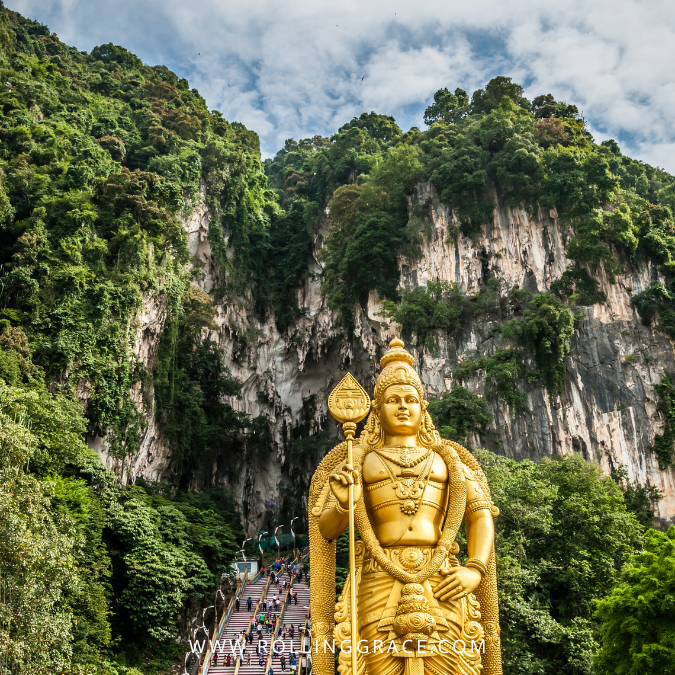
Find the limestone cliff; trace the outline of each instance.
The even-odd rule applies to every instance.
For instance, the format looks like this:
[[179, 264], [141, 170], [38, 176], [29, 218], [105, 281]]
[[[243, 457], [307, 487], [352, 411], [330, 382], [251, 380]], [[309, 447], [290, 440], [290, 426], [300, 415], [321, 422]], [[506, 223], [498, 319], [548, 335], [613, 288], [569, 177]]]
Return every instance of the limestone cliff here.
[[[659, 382], [665, 369], [675, 372], [675, 357], [668, 337], [642, 325], [629, 297], [647, 287], [656, 274], [648, 265], [640, 269], [627, 268], [611, 285], [601, 266], [592, 270], [608, 300], [589, 307], [573, 336], [563, 394], [552, 402], [543, 386], [526, 383], [527, 408], [514, 414], [498, 401], [489, 401], [494, 420], [486, 438], [473, 438], [473, 442], [515, 459], [537, 459], [577, 451], [607, 471], [625, 464], [630, 480], [658, 487], [665, 494], [657, 509], [662, 520], [675, 518], [675, 491], [673, 469], [661, 473], [649, 447], [664, 424], [656, 407], [654, 384]], [[224, 348], [230, 370], [243, 384], [241, 399], [233, 400], [231, 405], [250, 414], [268, 416], [276, 432], [277, 450], [266, 464], [246, 467], [234, 488], [241, 500], [248, 532], [257, 533], [270, 502], [279, 503], [279, 486], [290, 479], [284, 469], [282, 433], [295, 422], [306, 398], [317, 396], [316, 429], [326, 424], [338, 431], [332, 420], [326, 420], [326, 397], [347, 368], [367, 387], [373, 387], [383, 346], [398, 330], [382, 321], [380, 303], [374, 292], [356, 317], [355, 340], [346, 342], [333, 312], [326, 307], [315, 276], [297, 292], [304, 315], [281, 336], [272, 317], [261, 323], [241, 306], [217, 304], [216, 329], [203, 332]], [[533, 214], [504, 206], [496, 207], [493, 218], [473, 242], [466, 238], [448, 239], [448, 230], [453, 218], [447, 207], [439, 202], [428, 183], [420, 184], [413, 199], [430, 204], [431, 235], [424, 240], [421, 257], [415, 262], [401, 261], [401, 286], [411, 288], [438, 279], [456, 282], [463, 291], [483, 287], [488, 278], [499, 278], [501, 292], [516, 286], [535, 292], [548, 291], [568, 266], [564, 248], [572, 233], [560, 223], [555, 210]], [[456, 338], [441, 337], [433, 353], [419, 351], [408, 345], [417, 358], [428, 395], [437, 395], [453, 385], [451, 369], [468, 356], [493, 353], [498, 345], [490, 330], [505, 317], [479, 316]], [[170, 470], [170, 458], [151, 411], [147, 410], [147, 426], [140, 451], [126, 467], [123, 480], [130, 481], [140, 475], [156, 481]], [[210, 213], [198, 206], [184, 222], [191, 252], [199, 262], [198, 285], [208, 293], [219, 279], [208, 240]], [[143, 363], [151, 365], [163, 317], [161, 302], [149, 297], [137, 327], [137, 352]], [[210, 481], [222, 481], [227, 457], [214, 458]], [[467, 386], [476, 393], [483, 394], [484, 380], [479, 371]], [[324, 230], [316, 235], [315, 250], [321, 247], [331, 223], [326, 221]], [[311, 272], [320, 272], [320, 266], [313, 260]]]

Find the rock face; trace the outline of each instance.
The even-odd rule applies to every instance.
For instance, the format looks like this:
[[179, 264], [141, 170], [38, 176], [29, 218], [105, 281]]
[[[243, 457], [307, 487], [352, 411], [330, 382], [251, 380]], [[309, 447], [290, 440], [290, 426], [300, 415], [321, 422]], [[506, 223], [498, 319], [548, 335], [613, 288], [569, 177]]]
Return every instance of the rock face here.
[[[590, 270], [599, 281], [608, 301], [588, 307], [572, 339], [563, 394], [552, 402], [542, 384], [523, 384], [528, 408], [513, 413], [501, 401], [489, 401], [494, 421], [485, 438], [474, 438], [473, 442], [515, 459], [536, 459], [576, 452], [601, 465], [605, 472], [624, 464], [631, 480], [658, 487], [665, 495], [657, 507], [663, 521], [675, 520], [675, 490], [673, 469], [661, 473], [650, 447], [663, 426], [654, 391], [665, 369], [675, 373], [675, 358], [669, 338], [642, 325], [629, 297], [649, 286], [656, 273], [649, 267], [627, 270], [611, 285], [601, 266]], [[289, 480], [284, 468], [282, 434], [295, 423], [306, 399], [316, 396], [315, 429], [329, 424], [339, 436], [332, 420], [326, 420], [328, 393], [348, 368], [371, 391], [379, 369], [378, 361], [387, 342], [400, 331], [381, 320], [378, 296], [372, 292], [367, 306], [359, 310], [354, 340], [346, 340], [333, 312], [326, 307], [315, 278], [308, 279], [297, 295], [305, 314], [282, 336], [271, 318], [263, 323], [245, 313], [244, 305], [217, 305], [216, 329], [203, 333], [223, 347], [231, 373], [243, 382], [242, 398], [230, 403], [253, 416], [266, 415], [274, 425], [278, 449], [265, 464], [246, 467], [233, 489], [240, 496], [247, 528], [252, 535], [262, 526], [270, 501], [279, 502], [280, 486]], [[438, 279], [456, 282], [464, 292], [481, 289], [489, 278], [498, 278], [502, 297], [515, 286], [534, 292], [547, 292], [568, 266], [564, 248], [572, 233], [559, 222], [556, 211], [534, 214], [504, 206], [495, 209], [493, 222], [484, 227], [474, 242], [460, 236], [457, 241], [447, 238], [453, 215], [436, 198], [429, 184], [420, 184], [413, 199], [430, 203], [431, 235], [423, 243], [421, 256], [416, 262], [401, 261], [401, 286], [411, 288]], [[437, 395], [453, 385], [452, 369], [466, 357], [493, 353], [500, 344], [490, 331], [505, 318], [488, 314], [475, 319], [458, 337], [440, 336], [435, 351], [421, 353], [409, 344], [416, 357], [428, 395]], [[170, 472], [170, 456], [149, 410], [148, 424], [141, 450], [125, 470], [123, 481], [133, 481], [138, 474], [155, 481]], [[197, 207], [185, 223], [191, 252], [200, 263], [199, 287], [210, 293], [219, 276], [208, 241], [209, 212]], [[142, 362], [152, 363], [163, 316], [156, 299], [149, 298], [144, 317], [140, 316], [137, 349]], [[210, 482], [222, 481], [227, 457], [215, 457]], [[479, 371], [465, 386], [482, 395], [485, 376]], [[327, 235], [328, 223], [315, 241], [319, 248]], [[313, 260], [311, 272], [321, 271]]]

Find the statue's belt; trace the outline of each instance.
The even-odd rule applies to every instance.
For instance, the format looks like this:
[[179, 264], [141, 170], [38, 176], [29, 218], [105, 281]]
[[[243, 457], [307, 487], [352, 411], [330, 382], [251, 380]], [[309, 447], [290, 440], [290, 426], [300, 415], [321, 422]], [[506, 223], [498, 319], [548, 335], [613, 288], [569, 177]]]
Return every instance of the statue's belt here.
[[[359, 621], [360, 629], [376, 621], [378, 621], [378, 632], [388, 633], [392, 627], [404, 584], [397, 580], [392, 578], [392, 586], [384, 608], [362, 614]], [[448, 621], [452, 622], [461, 626], [463, 622], [462, 613], [459, 602], [450, 601], [443, 603], [446, 607], [441, 607], [438, 602], [433, 596], [433, 591], [429, 578], [421, 583], [429, 606], [429, 610], [436, 622], [438, 632], [444, 632], [448, 630]], [[435, 551], [435, 547], [408, 546], [402, 547], [383, 548], [383, 552], [391, 561], [409, 571], [415, 571], [422, 568], [431, 558]], [[387, 574], [372, 557], [370, 552], [366, 552], [364, 558], [361, 579], [361, 587], [368, 585], [368, 576], [372, 574]], [[448, 568], [458, 565], [457, 559], [451, 554], [441, 569]], [[433, 576], [440, 576], [440, 572]]]
[[[436, 551], [435, 547], [415, 546], [397, 546], [399, 547], [382, 548], [384, 555], [392, 562], [403, 569], [409, 572], [415, 572], [421, 570], [431, 559]], [[371, 551], [367, 549], [364, 554], [363, 563], [362, 574], [384, 571], [379, 564], [374, 558]], [[447, 573], [450, 567], [456, 566], [459, 564], [455, 556], [450, 554], [444, 563], [440, 571]], [[453, 543], [452, 548], [453, 553], [458, 552], [458, 546]]]

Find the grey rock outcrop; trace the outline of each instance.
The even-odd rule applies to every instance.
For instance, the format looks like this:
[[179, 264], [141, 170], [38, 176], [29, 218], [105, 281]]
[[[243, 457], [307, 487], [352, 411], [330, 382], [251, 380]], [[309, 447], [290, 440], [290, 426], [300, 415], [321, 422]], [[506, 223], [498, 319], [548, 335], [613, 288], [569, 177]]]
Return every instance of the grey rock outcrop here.
[[[630, 480], [658, 487], [664, 495], [657, 509], [664, 522], [675, 517], [675, 490], [673, 470], [661, 472], [650, 447], [663, 426], [654, 391], [665, 369], [675, 373], [675, 357], [669, 338], [642, 325], [629, 297], [648, 286], [657, 273], [649, 267], [628, 269], [611, 284], [601, 265], [591, 270], [608, 301], [588, 307], [572, 339], [563, 394], [552, 401], [541, 384], [519, 383], [527, 398], [527, 407], [514, 413], [499, 401], [489, 400], [494, 422], [486, 436], [472, 441], [512, 458], [533, 460], [575, 452], [600, 464], [605, 471], [625, 465]], [[356, 317], [355, 339], [346, 341], [334, 313], [328, 309], [313, 274], [297, 292], [303, 315], [282, 336], [271, 317], [263, 323], [246, 311], [247, 302], [217, 306], [216, 329], [204, 329], [204, 336], [221, 344], [229, 369], [243, 383], [242, 397], [230, 403], [253, 416], [267, 415], [276, 434], [277, 450], [266, 463], [245, 467], [233, 488], [243, 503], [247, 529], [254, 534], [262, 523], [269, 501], [279, 502], [279, 488], [285, 481], [282, 433], [296, 421], [304, 401], [313, 394], [317, 400], [315, 429], [329, 423], [338, 437], [336, 425], [326, 418], [326, 396], [348, 368], [371, 390], [379, 369], [378, 360], [388, 340], [401, 332], [381, 318], [381, 303], [374, 292]], [[465, 292], [483, 288], [488, 277], [498, 279], [502, 296], [515, 286], [534, 292], [548, 291], [570, 263], [563, 250], [572, 233], [561, 224], [555, 211], [533, 214], [503, 206], [495, 209], [493, 221], [472, 241], [447, 237], [454, 220], [451, 212], [437, 200], [429, 184], [421, 184], [414, 199], [430, 203], [431, 235], [424, 240], [421, 257], [413, 262], [401, 260], [401, 286], [411, 288], [438, 279], [454, 282]], [[477, 317], [458, 337], [439, 336], [437, 349], [421, 353], [409, 344], [417, 359], [428, 395], [438, 395], [455, 384], [451, 372], [459, 362], [475, 354], [491, 354], [499, 346], [491, 330], [499, 320], [488, 314]], [[153, 410], [146, 410], [148, 424], [140, 451], [125, 468], [125, 483], [140, 475], [157, 481], [170, 471], [170, 453], [155, 422]], [[190, 249], [199, 265], [198, 286], [208, 293], [218, 284], [218, 272], [208, 241], [210, 213], [200, 205], [184, 220]], [[143, 364], [153, 363], [163, 315], [157, 298], [150, 298], [138, 322], [136, 349]], [[484, 377], [479, 371], [466, 385], [478, 395], [484, 392]], [[224, 457], [214, 459], [210, 482], [223, 480], [220, 464], [229, 461]], [[322, 246], [329, 222], [316, 237], [316, 247]], [[312, 260], [312, 273], [320, 272], [320, 265]]]

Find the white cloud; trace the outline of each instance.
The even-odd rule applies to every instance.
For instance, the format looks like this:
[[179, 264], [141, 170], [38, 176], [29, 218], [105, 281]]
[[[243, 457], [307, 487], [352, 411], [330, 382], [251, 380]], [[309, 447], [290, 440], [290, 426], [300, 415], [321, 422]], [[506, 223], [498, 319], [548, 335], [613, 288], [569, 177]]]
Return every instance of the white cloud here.
[[149, 63], [165, 63], [198, 88], [211, 107], [220, 109], [228, 119], [239, 120], [260, 134], [265, 155], [273, 154], [289, 136], [328, 135], [353, 116], [371, 110], [395, 115], [402, 128], [421, 124], [423, 111], [437, 88], [460, 86], [470, 92], [496, 74], [510, 75], [527, 86], [528, 96], [549, 92], [578, 106], [600, 137], [617, 137], [627, 153], [675, 172], [675, 126], [672, 112], [675, 108], [675, 85], [671, 68], [675, 60], [675, 3], [664, 0], [610, 0], [553, 2], [516, 0], [506, 3], [497, 0], [412, 2], [345, 0], [259, 0], [255, 3], [215, 0], [188, 3], [173, 0], [7, 0], [10, 7], [48, 24], [62, 39], [84, 50], [108, 41], [124, 45]]

